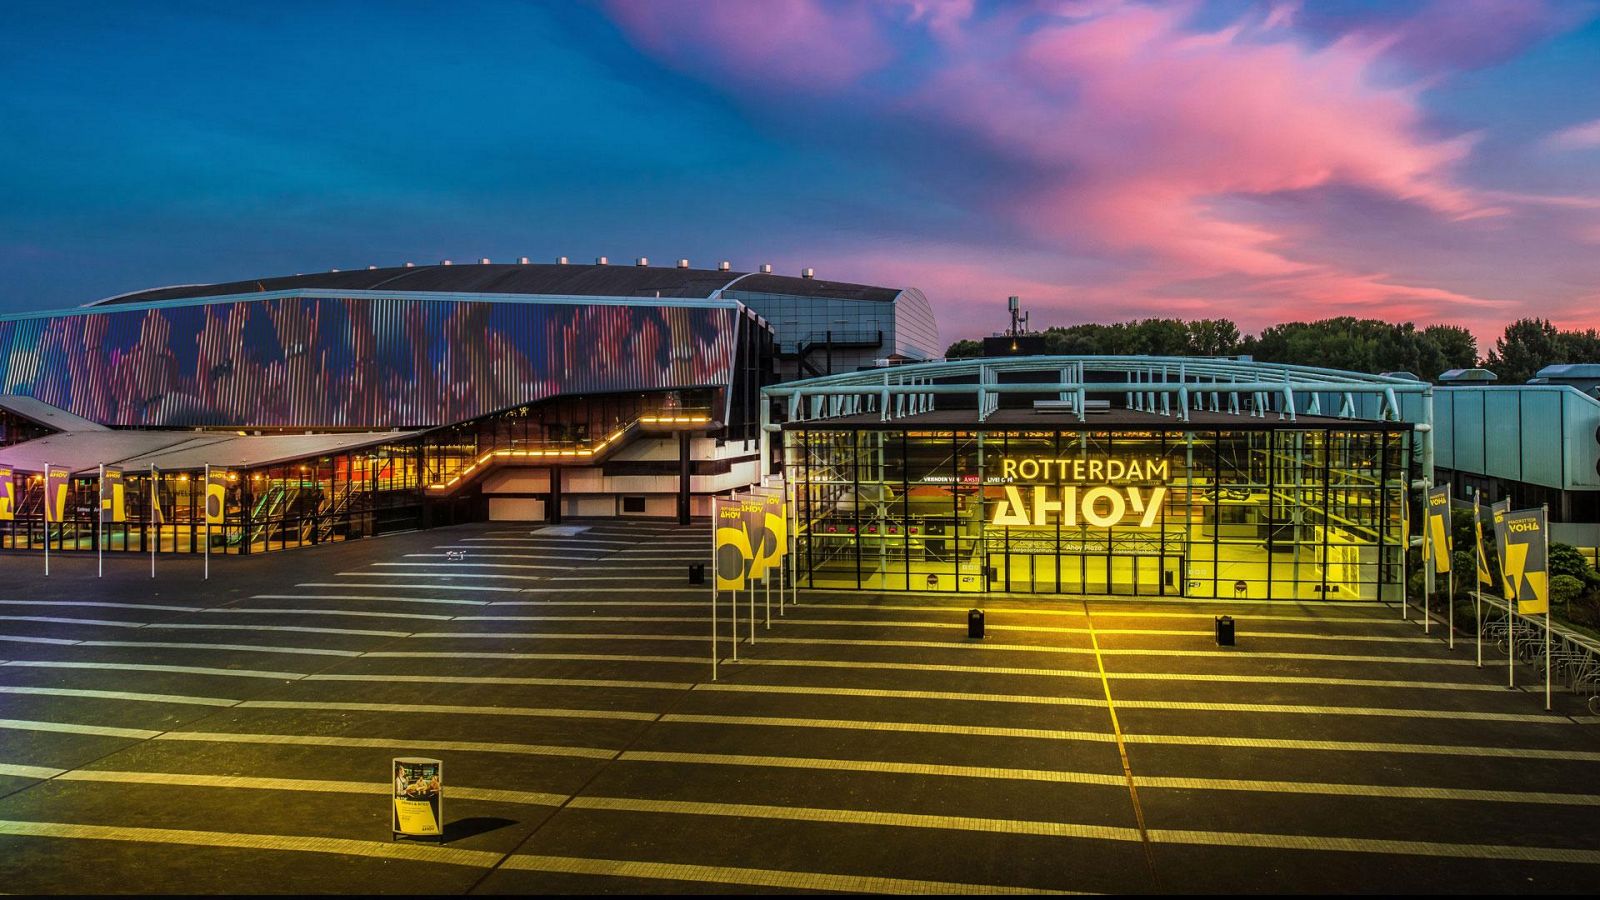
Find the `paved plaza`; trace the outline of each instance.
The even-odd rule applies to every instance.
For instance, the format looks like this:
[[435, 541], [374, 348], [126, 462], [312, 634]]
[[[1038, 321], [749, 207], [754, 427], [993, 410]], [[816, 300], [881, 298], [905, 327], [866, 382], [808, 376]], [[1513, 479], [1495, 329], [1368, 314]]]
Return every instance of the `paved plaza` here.
[[[687, 585], [686, 564], [707, 557], [707, 529], [608, 520], [561, 530], [495, 524], [457, 527], [248, 558], [216, 559], [205, 583], [197, 560], [162, 559], [152, 581], [145, 556], [107, 558], [107, 578], [96, 580], [92, 555], [56, 556], [46, 581], [39, 556], [0, 556], [0, 872], [5, 892], [382, 892], [431, 893], [859, 891], [918, 892], [1594, 892], [1600, 865], [1600, 726], [1568, 695], [1545, 713], [1541, 691], [1509, 688], [1498, 650], [1478, 669], [1469, 636], [1453, 650], [1389, 606], [987, 597], [987, 639], [966, 639], [968, 597], [803, 591], [794, 607], [755, 596], [761, 621], [750, 644], [748, 595], [740, 595], [738, 662], [733, 661], [724, 601], [719, 679], [711, 681], [707, 589]], [[389, 839], [390, 758], [404, 754], [443, 758], [448, 839], [442, 846]], [[1217, 647], [1211, 617], [1226, 611], [1239, 619], [1238, 647]]]

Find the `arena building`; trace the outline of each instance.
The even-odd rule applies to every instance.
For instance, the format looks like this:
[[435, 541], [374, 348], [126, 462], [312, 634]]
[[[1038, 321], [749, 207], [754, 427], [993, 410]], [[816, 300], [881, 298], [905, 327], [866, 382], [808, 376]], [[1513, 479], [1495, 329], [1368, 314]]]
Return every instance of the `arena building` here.
[[815, 378], [765, 388], [778, 413], [765, 427], [783, 436], [785, 477], [797, 489], [797, 561], [801, 586], [893, 591], [1011, 592], [1268, 599], [1397, 600], [1402, 578], [1401, 509], [1416, 478], [1432, 483], [1432, 385], [1417, 380], [1224, 359], [1034, 356], [946, 361]]
[[[15, 518], [0, 524], [0, 548], [104, 549], [110, 551], [196, 552], [202, 548], [200, 473], [208, 466], [227, 471], [226, 523], [212, 530], [212, 552], [251, 553], [457, 521], [488, 519], [558, 521], [564, 516], [689, 516], [708, 514], [707, 497], [757, 482], [764, 475], [761, 388], [789, 376], [929, 359], [939, 355], [938, 334], [926, 299], [917, 291], [776, 275], [766, 266], [755, 272], [647, 265], [609, 266], [603, 258], [592, 265], [514, 263], [391, 267], [146, 290], [112, 297], [77, 310], [0, 317], [0, 466], [16, 472]], [[97, 527], [98, 472], [102, 463], [124, 469], [129, 522]], [[65, 522], [45, 525], [41, 474], [48, 464], [73, 471]], [[164, 523], [152, 525], [151, 479]]]

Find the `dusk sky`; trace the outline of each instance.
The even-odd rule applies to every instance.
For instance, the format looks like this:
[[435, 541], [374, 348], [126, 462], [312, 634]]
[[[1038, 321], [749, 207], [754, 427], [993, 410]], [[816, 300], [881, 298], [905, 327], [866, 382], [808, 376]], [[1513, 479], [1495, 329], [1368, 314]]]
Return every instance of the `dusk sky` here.
[[1003, 328], [1006, 295], [1022, 295], [1037, 327], [1148, 316], [1231, 317], [1249, 332], [1275, 322], [1346, 314], [1471, 326], [1485, 351], [1509, 319], [1539, 314], [1564, 327], [1600, 327], [1600, 6], [1587, 2], [1444, 0], [1437, 2], [1202, 3], [747, 0], [618, 3], [388, 3], [156, 4], [8, 3], [0, 49], [0, 313], [67, 307], [137, 288], [417, 261], [634, 259], [815, 270], [823, 278], [923, 288], [935, 306], [946, 342]]

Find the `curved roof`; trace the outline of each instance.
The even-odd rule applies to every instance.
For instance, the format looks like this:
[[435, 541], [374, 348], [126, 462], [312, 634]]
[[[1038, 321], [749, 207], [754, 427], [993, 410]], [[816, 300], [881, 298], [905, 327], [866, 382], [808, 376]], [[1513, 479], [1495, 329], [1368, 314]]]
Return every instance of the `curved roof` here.
[[[1001, 395], [1016, 395], [1046, 417], [1023, 418], [1043, 426], [1052, 414], [1085, 422], [1089, 412], [1114, 406], [1155, 417], [1191, 421], [1190, 412], [1224, 413], [1236, 419], [1280, 416], [1296, 422], [1301, 414], [1340, 420], [1358, 419], [1422, 421], [1426, 411], [1413, 399], [1401, 404], [1401, 396], [1431, 395], [1433, 385], [1399, 377], [1231, 358], [1081, 355], [1000, 357], [941, 360], [843, 373], [763, 387], [763, 395], [788, 400], [788, 427], [823, 420], [888, 421], [902, 419], [929, 423], [943, 417], [950, 423], [977, 425], [999, 410]], [[934, 401], [937, 396], [950, 395], [955, 402], [946, 410]], [[948, 415], [970, 403], [969, 414]]]
[[627, 297], [710, 298], [726, 287], [743, 292], [775, 293], [808, 297], [890, 302], [901, 292], [897, 289], [779, 275], [684, 268], [619, 265], [508, 264], [465, 264], [367, 269], [271, 277], [218, 284], [163, 287], [127, 293], [97, 301], [90, 306], [129, 304], [291, 290], [433, 292]]

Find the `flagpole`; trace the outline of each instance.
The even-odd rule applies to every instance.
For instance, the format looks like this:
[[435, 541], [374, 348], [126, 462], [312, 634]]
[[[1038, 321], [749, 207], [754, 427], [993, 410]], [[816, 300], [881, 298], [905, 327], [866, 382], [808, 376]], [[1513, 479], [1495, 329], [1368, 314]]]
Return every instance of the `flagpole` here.
[[717, 645], [717, 621], [718, 583], [716, 534], [718, 518], [717, 500], [714, 494], [711, 498], [711, 580], [711, 658], [712, 680], [717, 681], [718, 650]]
[[210, 464], [205, 464], [202, 499], [203, 503], [202, 507], [204, 522], [204, 579], [209, 580], [210, 530], [209, 502]]
[[50, 495], [50, 465], [46, 462], [43, 480], [43, 495], [44, 502], [42, 510], [44, 521], [44, 541], [45, 545], [44, 562], [44, 573], [47, 578], [50, 574]]
[[1544, 660], [1546, 672], [1545, 687], [1546, 711], [1552, 710], [1551, 686], [1552, 671], [1551, 648], [1551, 605], [1549, 582], [1550, 561], [1549, 552], [1549, 531], [1548, 504], [1543, 504], [1543, 514], [1544, 564], [1546, 580], [1546, 614], [1545, 637], [1545, 655]]
[[150, 544], [151, 579], [156, 578], [156, 549], [160, 539], [160, 526], [158, 520], [158, 511], [157, 507], [159, 495], [156, 479], [155, 465], [149, 463], [150, 492], [149, 497], [150, 507], [148, 511], [151, 527], [154, 532], [154, 539]]
[[1402, 621], [1409, 621], [1409, 580], [1408, 576], [1409, 564], [1409, 487], [1402, 487], [1402, 503], [1401, 518], [1402, 522], [1401, 565]]
[[99, 466], [99, 480], [97, 486], [100, 497], [96, 506], [98, 514], [95, 519], [95, 531], [97, 550], [97, 577], [103, 578], [103, 533], [105, 477], [105, 466], [103, 462]]
[[1475, 599], [1476, 663], [1477, 668], [1482, 668], [1482, 638], [1483, 634], [1482, 623], [1482, 575], [1487, 572], [1486, 557], [1482, 542], [1480, 492], [1474, 489], [1473, 523], [1476, 555], [1475, 562]]

